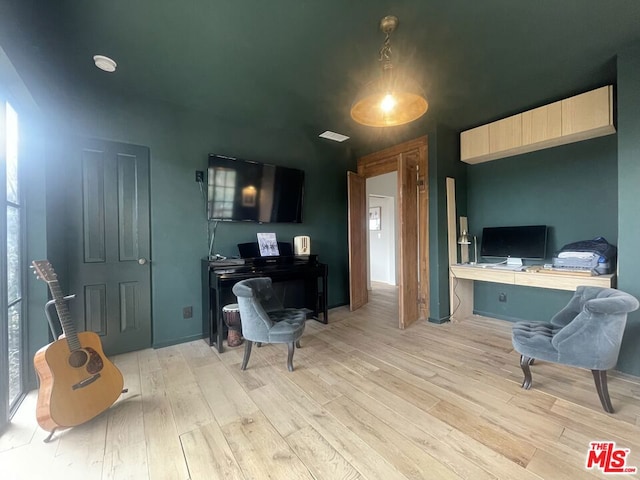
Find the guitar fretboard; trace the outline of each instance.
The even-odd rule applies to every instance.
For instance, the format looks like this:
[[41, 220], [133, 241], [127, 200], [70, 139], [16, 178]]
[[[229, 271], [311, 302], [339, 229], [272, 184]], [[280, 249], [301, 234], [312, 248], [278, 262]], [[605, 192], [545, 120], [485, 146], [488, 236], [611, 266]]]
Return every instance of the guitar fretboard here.
[[71, 351], [80, 350], [81, 346], [76, 329], [68, 309], [67, 304], [62, 293], [58, 280], [50, 280], [48, 283], [52, 295], [55, 302], [55, 307], [67, 342]]

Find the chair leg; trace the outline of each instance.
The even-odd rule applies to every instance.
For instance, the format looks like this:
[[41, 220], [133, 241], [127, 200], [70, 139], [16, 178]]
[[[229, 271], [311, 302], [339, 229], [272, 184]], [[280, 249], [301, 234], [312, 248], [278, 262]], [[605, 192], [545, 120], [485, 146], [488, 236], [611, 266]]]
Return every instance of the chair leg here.
[[526, 389], [530, 389], [532, 382], [532, 378], [530, 369], [530, 365], [533, 363], [533, 359], [527, 356], [521, 355], [520, 361], [520, 365], [523, 371], [524, 375], [524, 379], [522, 384], [522, 388]]
[[292, 361], [295, 349], [295, 342], [289, 342], [288, 345], [288, 349], [287, 366], [289, 371], [291, 372], [294, 370]]
[[608, 390], [607, 379], [607, 370], [592, 370], [596, 388], [603, 408], [606, 412], [610, 413], [614, 413], [614, 410], [612, 406]]
[[301, 340], [297, 340], [295, 344], [296, 348], [301, 348], [300, 341]]
[[245, 339], [245, 347], [242, 365], [241, 366], [241, 370], [246, 370], [246, 369], [251, 353], [252, 346], [253, 342]]

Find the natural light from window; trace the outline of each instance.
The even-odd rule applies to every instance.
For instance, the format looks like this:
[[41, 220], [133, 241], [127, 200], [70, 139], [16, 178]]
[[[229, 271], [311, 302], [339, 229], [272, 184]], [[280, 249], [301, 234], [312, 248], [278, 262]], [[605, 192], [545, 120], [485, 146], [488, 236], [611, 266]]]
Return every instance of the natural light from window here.
[[8, 309], [7, 313], [8, 327], [9, 383], [9, 406], [13, 405], [18, 399], [22, 391], [22, 360], [23, 356], [22, 341], [22, 314], [21, 243], [21, 209], [18, 176], [18, 148], [19, 144], [18, 115], [9, 103], [5, 103], [5, 131], [6, 149], [5, 154], [7, 223], [6, 227], [7, 237], [7, 291]]

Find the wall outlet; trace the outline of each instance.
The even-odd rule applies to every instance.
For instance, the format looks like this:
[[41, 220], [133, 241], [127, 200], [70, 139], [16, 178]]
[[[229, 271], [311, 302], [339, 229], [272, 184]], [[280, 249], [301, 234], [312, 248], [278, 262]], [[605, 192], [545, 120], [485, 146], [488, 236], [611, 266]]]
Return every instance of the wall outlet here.
[[192, 306], [188, 306], [183, 308], [183, 318], [186, 319], [192, 318], [193, 314]]
[[499, 295], [499, 302], [507, 302], [507, 297], [506, 293], [501, 292]]
[[204, 172], [202, 171], [196, 170], [195, 175], [195, 181], [199, 183], [203, 183], [204, 181]]

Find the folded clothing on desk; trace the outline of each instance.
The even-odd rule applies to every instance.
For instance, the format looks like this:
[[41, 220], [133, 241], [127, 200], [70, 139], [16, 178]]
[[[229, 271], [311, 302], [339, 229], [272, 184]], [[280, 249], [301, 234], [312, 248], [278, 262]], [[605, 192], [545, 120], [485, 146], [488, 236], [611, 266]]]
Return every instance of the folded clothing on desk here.
[[602, 237], [598, 237], [594, 239], [576, 242], [563, 246], [561, 250], [553, 258], [552, 262], [554, 268], [560, 269], [581, 270], [592, 271], [596, 274], [607, 274], [613, 271], [617, 254], [617, 248], [610, 244]]

